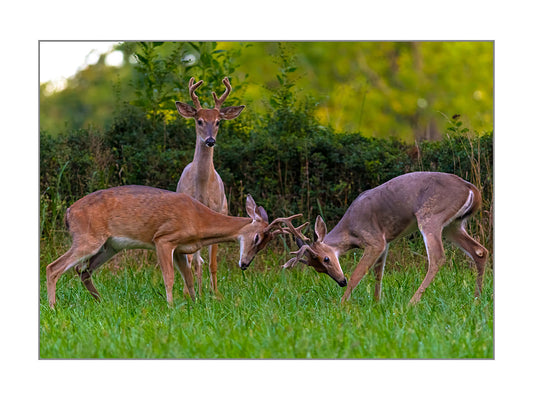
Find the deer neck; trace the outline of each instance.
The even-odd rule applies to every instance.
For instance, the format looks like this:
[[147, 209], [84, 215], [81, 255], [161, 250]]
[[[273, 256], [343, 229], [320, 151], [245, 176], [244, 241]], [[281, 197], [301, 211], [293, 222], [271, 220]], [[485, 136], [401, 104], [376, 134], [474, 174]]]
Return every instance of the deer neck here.
[[193, 163], [195, 171], [196, 181], [200, 186], [206, 188], [208, 184], [215, 172], [213, 161], [214, 147], [210, 147], [206, 146], [200, 138], [201, 137], [197, 137], [196, 146], [194, 155], [193, 159]]
[[354, 248], [362, 247], [359, 238], [351, 233], [351, 230], [347, 223], [344, 217], [326, 236], [324, 239], [324, 243], [328, 245], [334, 249], [338, 255], [341, 255]]
[[206, 223], [202, 230], [202, 234], [197, 240], [202, 243], [202, 247], [221, 242], [225, 242], [236, 241], [242, 233], [243, 229], [252, 222], [252, 218], [227, 216], [217, 213], [215, 218], [209, 218], [209, 223]]

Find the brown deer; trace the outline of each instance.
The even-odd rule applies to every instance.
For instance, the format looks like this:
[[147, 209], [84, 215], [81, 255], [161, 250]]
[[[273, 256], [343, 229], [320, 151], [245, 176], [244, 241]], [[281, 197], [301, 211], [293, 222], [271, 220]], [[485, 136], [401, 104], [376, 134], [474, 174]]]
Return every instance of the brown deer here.
[[346, 290], [342, 298], [343, 303], [349, 299], [352, 291], [373, 265], [376, 279], [374, 298], [379, 301], [381, 294], [381, 282], [390, 241], [419, 229], [423, 237], [429, 262], [428, 271], [421, 285], [410, 300], [411, 305], [417, 303], [445, 261], [445, 257], [442, 240], [442, 235], [463, 250], [474, 262], [477, 268], [476, 297], [481, 295], [483, 279], [488, 251], [465, 231], [466, 219], [479, 209], [482, 201], [479, 190], [470, 183], [453, 174], [434, 172], [413, 172], [395, 178], [373, 189], [364, 192], [355, 199], [337, 225], [328, 233], [324, 222], [319, 215], [315, 224], [315, 241], [310, 245], [304, 244], [302, 235], [293, 230], [300, 248], [295, 257], [288, 261], [283, 267], [291, 267], [301, 261], [313, 267], [319, 272], [327, 273], [342, 286], [345, 286], [338, 257], [353, 248], [364, 248], [362, 257], [349, 280]]
[[[193, 160], [183, 171], [177, 186], [177, 192], [188, 194], [211, 209], [224, 214], [228, 214], [227, 201], [224, 191], [224, 184], [214, 167], [213, 160], [213, 152], [220, 121], [235, 119], [246, 106], [233, 106], [221, 108], [223, 103], [231, 91], [231, 86], [227, 77], [222, 81], [226, 89], [219, 99], [214, 91], [212, 93], [215, 103], [214, 109], [203, 109], [195, 92], [204, 81], [194, 82], [194, 77], [189, 80], [189, 93], [195, 107], [188, 104], [177, 101], [176, 106], [180, 115], [186, 118], [194, 118], [196, 127], [196, 145]], [[211, 287], [215, 294], [218, 294], [217, 279], [217, 244], [209, 245], [209, 264], [211, 283]], [[202, 259], [198, 250], [193, 256], [198, 284], [198, 290], [201, 295], [202, 281]]]
[[[159, 263], [162, 270], [168, 304], [172, 304], [172, 291], [174, 280], [173, 260], [177, 264], [191, 299], [195, 299], [194, 283], [190, 265], [186, 255], [196, 252], [202, 247], [222, 242], [240, 241], [240, 253], [239, 266], [243, 271], [249, 266], [255, 256], [275, 235], [289, 232], [280, 225], [300, 216], [300, 214], [285, 218], [278, 218], [269, 224], [267, 214], [263, 207], [258, 207], [249, 194], [246, 201], [246, 208], [249, 218], [228, 216], [214, 211], [187, 195], [145, 186], [121, 186], [94, 192], [75, 202], [66, 212], [65, 221], [72, 238], [72, 246], [66, 253], [47, 266], [46, 271], [49, 305], [54, 308], [57, 279], [67, 270], [80, 264], [76, 269], [85, 287], [98, 300], [100, 296], [93, 283], [91, 277], [95, 270], [121, 250], [137, 248], [156, 250]], [[302, 227], [290, 230], [299, 232]]]

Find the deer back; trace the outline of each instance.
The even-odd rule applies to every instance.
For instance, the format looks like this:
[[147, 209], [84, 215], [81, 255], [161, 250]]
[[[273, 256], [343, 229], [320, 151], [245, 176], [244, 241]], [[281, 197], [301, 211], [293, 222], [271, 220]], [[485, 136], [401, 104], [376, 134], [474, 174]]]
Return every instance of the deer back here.
[[88, 195], [74, 203], [68, 210], [67, 221], [70, 231], [74, 234], [85, 234], [91, 232], [95, 235], [107, 237], [122, 237], [147, 243], [151, 243], [157, 235], [165, 231], [179, 231], [190, 234], [189, 230], [195, 227], [201, 226], [208, 213], [214, 213], [187, 195], [150, 187], [132, 185], [111, 188], [97, 191]]

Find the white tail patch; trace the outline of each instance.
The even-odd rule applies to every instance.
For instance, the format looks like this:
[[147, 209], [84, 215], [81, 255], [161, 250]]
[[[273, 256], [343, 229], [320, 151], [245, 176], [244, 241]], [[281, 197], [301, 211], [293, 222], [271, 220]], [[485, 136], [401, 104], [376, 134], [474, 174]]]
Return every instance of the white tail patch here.
[[466, 201], [463, 205], [454, 216], [445, 222], [443, 226], [446, 226], [452, 222], [464, 216], [467, 212], [472, 206], [474, 199], [474, 194], [471, 189], [470, 191], [469, 189], [469, 194]]

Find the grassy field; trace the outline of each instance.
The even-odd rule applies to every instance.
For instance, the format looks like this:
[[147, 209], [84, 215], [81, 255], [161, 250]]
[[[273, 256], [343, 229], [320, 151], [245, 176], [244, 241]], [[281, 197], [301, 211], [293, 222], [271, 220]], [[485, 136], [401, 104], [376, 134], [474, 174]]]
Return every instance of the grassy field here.
[[[217, 299], [206, 289], [197, 302], [193, 303], [182, 295], [183, 284], [178, 272], [174, 291], [175, 301], [173, 308], [167, 307], [161, 273], [153, 252], [139, 251], [126, 252], [104, 265], [95, 275], [94, 281], [102, 296], [102, 302], [94, 301], [73, 271], [66, 273], [58, 282], [58, 301], [55, 311], [47, 305], [44, 268], [68, 247], [41, 248], [40, 300], [40, 358], [118, 358], [122, 359], [257, 358], [318, 358], [325, 359], [360, 358], [493, 358], [493, 275], [491, 266], [487, 270], [484, 293], [480, 299], [474, 299], [475, 274], [462, 253], [447, 250], [448, 260], [416, 308], [407, 303], [426, 273], [423, 258], [403, 244], [396, 253], [392, 250], [383, 281], [382, 302], [373, 301], [374, 275], [368, 274], [354, 292], [350, 301], [341, 307], [340, 299], [344, 290], [328, 277], [306, 267], [283, 271], [278, 267], [286, 260], [286, 255], [267, 250], [257, 256], [250, 269], [243, 274], [236, 266], [237, 247], [226, 244], [220, 258], [219, 287], [224, 297]], [[354, 253], [340, 260], [348, 276], [354, 270]]]

